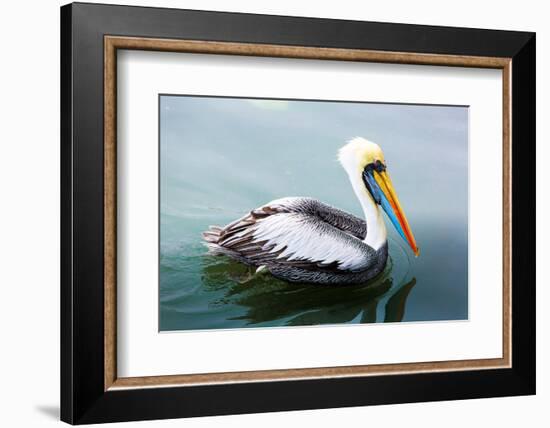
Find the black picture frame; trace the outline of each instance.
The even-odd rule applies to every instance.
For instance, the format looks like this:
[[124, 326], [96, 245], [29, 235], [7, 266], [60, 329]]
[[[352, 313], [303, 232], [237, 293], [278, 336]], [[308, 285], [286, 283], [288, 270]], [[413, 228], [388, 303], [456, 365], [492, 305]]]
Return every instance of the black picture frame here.
[[[245, 14], [77, 3], [61, 7], [61, 420], [76, 424], [340, 407], [535, 394], [535, 384], [535, 33]], [[512, 328], [512, 368], [442, 372], [373, 376], [117, 390], [104, 390], [104, 248], [103, 115], [104, 35], [109, 35], [358, 49], [436, 54], [503, 57], [512, 58]]]

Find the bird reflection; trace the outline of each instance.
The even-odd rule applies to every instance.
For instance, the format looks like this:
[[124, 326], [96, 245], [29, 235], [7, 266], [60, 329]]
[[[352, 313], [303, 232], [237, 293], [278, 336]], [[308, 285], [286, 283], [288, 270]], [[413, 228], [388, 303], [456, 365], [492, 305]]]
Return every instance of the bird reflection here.
[[[217, 306], [222, 306], [227, 304], [238, 305], [244, 308], [244, 313], [231, 319], [241, 321], [251, 326], [274, 325], [299, 326], [304, 325], [352, 323], [374, 323], [378, 319], [387, 322], [399, 322], [403, 320], [407, 299], [416, 282], [415, 278], [401, 284], [395, 284], [390, 275], [391, 265], [377, 278], [359, 286], [317, 286], [305, 284], [292, 284], [276, 279], [268, 273], [257, 274], [251, 269], [243, 265], [221, 257], [205, 257], [203, 265], [203, 285], [210, 291], [224, 291], [223, 296], [213, 303]], [[379, 310], [383, 312], [378, 316]]]

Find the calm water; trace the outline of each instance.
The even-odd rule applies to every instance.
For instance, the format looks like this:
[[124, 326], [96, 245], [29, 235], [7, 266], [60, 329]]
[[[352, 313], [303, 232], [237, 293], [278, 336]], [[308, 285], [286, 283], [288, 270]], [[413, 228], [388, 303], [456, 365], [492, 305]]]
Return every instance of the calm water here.
[[[161, 102], [160, 330], [207, 329], [352, 323], [452, 320], [467, 318], [468, 298], [467, 275], [467, 110], [463, 108], [369, 104], [297, 102], [251, 102], [247, 100], [162, 96]], [[337, 149], [356, 134], [380, 143], [386, 155], [388, 168], [422, 253], [416, 259], [388, 222], [390, 259], [384, 272], [374, 280], [361, 286], [333, 287], [290, 284], [264, 273], [256, 275], [252, 269], [223, 257], [208, 256], [200, 235], [211, 224], [224, 225], [262, 203], [284, 196], [311, 196], [360, 216], [361, 210], [343, 170], [335, 160]]]

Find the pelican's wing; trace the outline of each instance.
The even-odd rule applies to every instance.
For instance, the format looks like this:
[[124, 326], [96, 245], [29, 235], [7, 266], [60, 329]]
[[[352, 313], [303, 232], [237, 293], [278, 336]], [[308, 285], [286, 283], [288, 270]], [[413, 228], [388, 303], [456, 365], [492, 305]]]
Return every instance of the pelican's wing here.
[[272, 209], [276, 209], [283, 212], [294, 212], [307, 214], [320, 219], [340, 230], [350, 234], [362, 240], [366, 237], [367, 230], [366, 226], [366, 222], [362, 219], [354, 215], [324, 203], [314, 198], [302, 197], [289, 197], [273, 201], [268, 204]]
[[376, 256], [374, 251], [360, 240], [329, 223], [319, 216], [295, 209], [289, 209], [288, 204], [282, 205], [279, 200], [253, 211], [248, 215], [222, 228], [213, 228], [205, 234], [205, 239], [214, 252], [224, 253], [253, 265], [284, 264], [314, 269], [322, 268], [356, 272], [369, 268], [375, 260]]

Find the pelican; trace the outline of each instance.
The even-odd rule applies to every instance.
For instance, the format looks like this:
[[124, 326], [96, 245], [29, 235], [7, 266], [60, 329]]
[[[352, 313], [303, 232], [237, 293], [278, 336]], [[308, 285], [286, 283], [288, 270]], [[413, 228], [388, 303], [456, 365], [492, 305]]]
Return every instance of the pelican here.
[[417, 257], [419, 250], [388, 173], [383, 152], [379, 145], [358, 136], [339, 149], [338, 159], [348, 176], [355, 194], [363, 208], [364, 220], [341, 210], [309, 197], [287, 197], [272, 201], [251, 211], [247, 214], [224, 227], [212, 226], [202, 234], [211, 254], [228, 256], [238, 261], [257, 268], [257, 272], [267, 270], [275, 277], [291, 282], [331, 285], [364, 283], [382, 272], [386, 264], [388, 255], [387, 232], [380, 207], [384, 211], [399, 234], [408, 244]]

